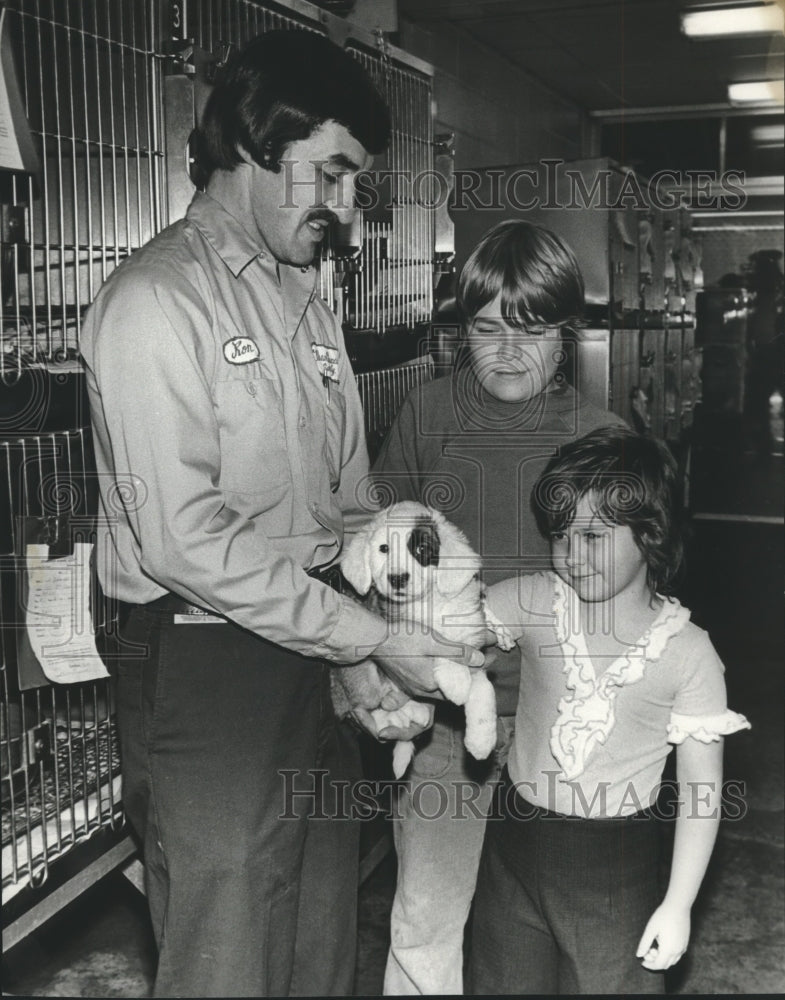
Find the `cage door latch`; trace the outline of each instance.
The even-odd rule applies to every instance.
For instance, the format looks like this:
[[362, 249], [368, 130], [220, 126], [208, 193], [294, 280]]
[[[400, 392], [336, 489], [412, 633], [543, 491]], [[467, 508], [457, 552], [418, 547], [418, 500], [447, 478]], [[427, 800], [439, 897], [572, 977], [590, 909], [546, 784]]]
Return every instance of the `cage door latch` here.
[[26, 731], [27, 741], [27, 758], [28, 766], [48, 762], [52, 756], [51, 724], [47, 721]]
[[25, 245], [30, 242], [27, 205], [2, 204], [0, 241], [4, 244], [13, 245]]

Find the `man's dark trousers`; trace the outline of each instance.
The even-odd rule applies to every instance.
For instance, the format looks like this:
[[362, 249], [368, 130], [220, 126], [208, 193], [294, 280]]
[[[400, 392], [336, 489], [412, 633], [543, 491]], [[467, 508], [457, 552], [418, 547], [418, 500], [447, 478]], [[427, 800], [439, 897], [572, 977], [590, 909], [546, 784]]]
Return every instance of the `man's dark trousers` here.
[[[361, 773], [356, 740], [335, 722], [329, 696], [329, 670], [321, 661], [305, 658], [260, 639], [230, 624], [175, 623], [172, 613], [137, 607], [132, 610], [122, 629], [124, 654], [114, 666], [123, 770], [123, 800], [130, 822], [143, 841], [148, 900], [159, 953], [155, 996], [345, 995], [352, 993], [355, 959], [359, 829], [357, 822], [338, 818], [309, 818], [309, 813], [332, 817], [343, 812], [329, 799], [333, 783], [312, 772], [327, 769], [338, 794]], [[289, 795], [291, 788], [308, 791], [319, 783], [328, 795], [318, 804], [312, 795]]]

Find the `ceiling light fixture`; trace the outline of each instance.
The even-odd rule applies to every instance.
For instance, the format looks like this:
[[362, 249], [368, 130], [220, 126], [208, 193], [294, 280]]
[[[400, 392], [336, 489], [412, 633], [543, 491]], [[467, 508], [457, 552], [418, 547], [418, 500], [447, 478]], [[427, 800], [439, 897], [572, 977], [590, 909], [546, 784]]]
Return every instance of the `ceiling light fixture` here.
[[731, 104], [783, 104], [785, 99], [785, 93], [782, 80], [770, 80], [766, 81], [754, 81], [728, 84], [728, 99]]
[[681, 14], [681, 31], [691, 37], [706, 38], [728, 36], [739, 36], [766, 33], [782, 32], [784, 25], [783, 11], [777, 3], [763, 3], [759, 4], [743, 4], [691, 10]]

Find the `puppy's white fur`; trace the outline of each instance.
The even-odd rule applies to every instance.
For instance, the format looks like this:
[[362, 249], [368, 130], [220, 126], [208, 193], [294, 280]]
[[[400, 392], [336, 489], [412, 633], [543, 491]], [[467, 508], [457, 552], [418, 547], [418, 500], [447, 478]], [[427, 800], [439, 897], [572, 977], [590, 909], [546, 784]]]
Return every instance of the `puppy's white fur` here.
[[[480, 560], [463, 534], [438, 511], [408, 500], [381, 511], [353, 538], [341, 562], [342, 572], [358, 593], [364, 595], [398, 627], [407, 628], [422, 622], [449, 639], [480, 648], [487, 623], [479, 574]], [[447, 699], [466, 708], [465, 746], [474, 757], [484, 760], [494, 748], [497, 739], [495, 693], [483, 670], [472, 670], [446, 658], [434, 661], [434, 679]], [[371, 711], [379, 729], [389, 724], [404, 727], [412, 721], [427, 722], [428, 709], [413, 700], [391, 713], [381, 707], [385, 697], [395, 686], [369, 659], [358, 665], [335, 670], [334, 697], [338, 714], [346, 714], [346, 705], [361, 705]], [[424, 532], [426, 546], [430, 530], [438, 535], [438, 561], [426, 566], [410, 551], [410, 539], [416, 530], [415, 543]], [[413, 756], [413, 743], [401, 741], [394, 748], [393, 765], [396, 776], [401, 777]], [[502, 633], [499, 644], [507, 645]]]

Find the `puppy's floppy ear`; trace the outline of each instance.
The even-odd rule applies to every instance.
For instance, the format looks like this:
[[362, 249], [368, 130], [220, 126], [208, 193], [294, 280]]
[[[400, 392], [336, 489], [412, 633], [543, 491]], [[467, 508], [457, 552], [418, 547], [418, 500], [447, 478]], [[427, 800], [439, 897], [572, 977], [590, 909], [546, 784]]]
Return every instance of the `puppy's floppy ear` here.
[[439, 516], [436, 521], [441, 544], [440, 560], [435, 576], [436, 587], [443, 596], [447, 597], [459, 594], [479, 572], [481, 568], [481, 560], [478, 554], [473, 550], [464, 534], [455, 526], [446, 520], [443, 516]]
[[370, 543], [371, 538], [379, 523], [379, 514], [362, 528], [351, 540], [340, 561], [341, 570], [345, 578], [359, 594], [364, 595], [369, 591], [372, 582], [371, 553]]

